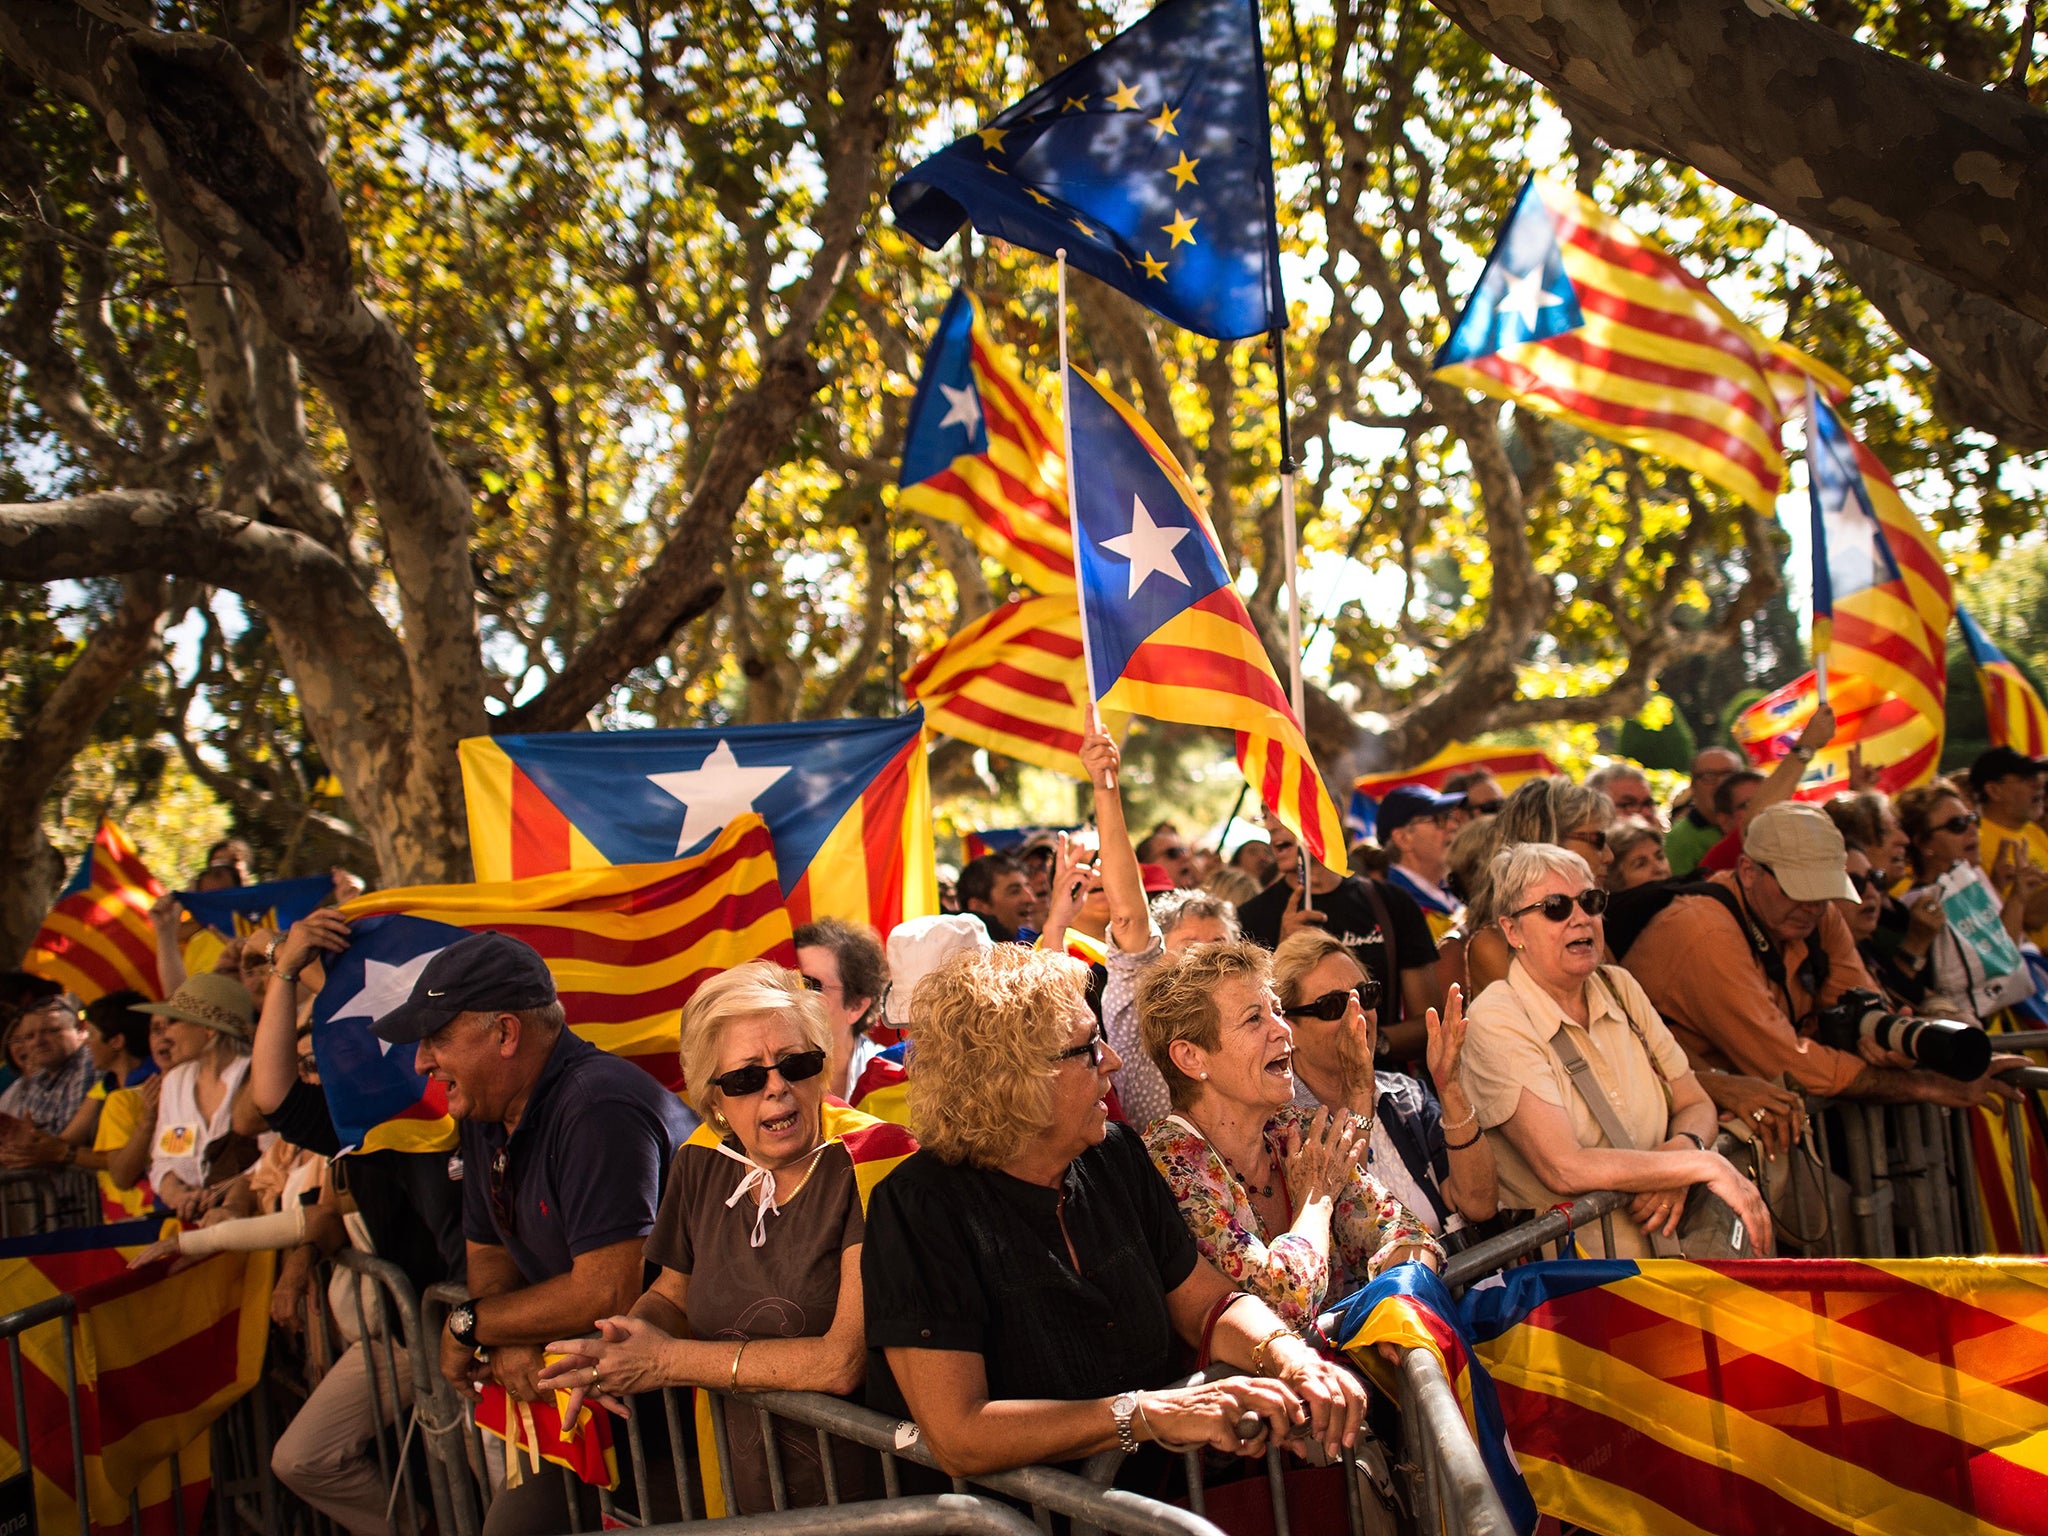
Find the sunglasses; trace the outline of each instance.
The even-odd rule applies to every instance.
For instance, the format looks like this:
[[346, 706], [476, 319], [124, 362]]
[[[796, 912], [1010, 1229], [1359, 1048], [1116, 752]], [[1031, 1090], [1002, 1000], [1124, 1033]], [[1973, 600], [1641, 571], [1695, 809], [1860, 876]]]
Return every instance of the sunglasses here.
[[1882, 889], [1882, 881], [1874, 874], [1852, 874], [1847, 877], [1854, 888], [1864, 895], [1868, 895]]
[[726, 1097], [741, 1098], [760, 1093], [765, 1089], [771, 1071], [778, 1072], [788, 1085], [817, 1077], [825, 1068], [828, 1053], [820, 1048], [780, 1056], [773, 1065], [750, 1064], [713, 1077], [708, 1081]]
[[1561, 923], [1567, 920], [1574, 904], [1589, 916], [1597, 917], [1605, 912], [1609, 904], [1609, 892], [1597, 887], [1590, 887], [1574, 895], [1553, 894], [1509, 913], [1508, 917], [1520, 917], [1532, 912], [1540, 913], [1543, 918], [1552, 923]]
[[1099, 1069], [1108, 1043], [1103, 1027], [1099, 1022], [1094, 1032], [1086, 1042], [1055, 1054], [1051, 1059], [1056, 1066], [1068, 1061], [1086, 1057], [1091, 1068]]
[[1979, 818], [1975, 813], [1964, 812], [1936, 825], [1930, 830], [1952, 834], [1961, 834], [1974, 829], [1979, 825]]
[[1464, 809], [1475, 815], [1492, 816], [1499, 811], [1505, 801], [1496, 801], [1484, 803], [1475, 803], [1467, 801]]
[[1355, 996], [1362, 1010], [1371, 1011], [1380, 1003], [1381, 989], [1376, 978], [1368, 977], [1353, 989], [1341, 989], [1326, 993], [1310, 1001], [1281, 1009], [1283, 1015], [1289, 1019], [1312, 1018], [1327, 1022], [1337, 1022], [1345, 1016], [1351, 1001]]
[[1566, 835], [1564, 840], [1568, 842], [1574, 841], [1579, 842], [1596, 851], [1604, 851], [1607, 843], [1607, 833], [1601, 829], [1585, 829], [1572, 832]]

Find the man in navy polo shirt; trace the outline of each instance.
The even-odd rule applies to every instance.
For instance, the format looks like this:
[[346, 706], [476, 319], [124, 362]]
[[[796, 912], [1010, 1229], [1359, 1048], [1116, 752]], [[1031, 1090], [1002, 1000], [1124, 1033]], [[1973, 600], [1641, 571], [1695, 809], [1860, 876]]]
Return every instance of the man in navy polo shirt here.
[[[460, 1123], [468, 1300], [452, 1309], [441, 1344], [443, 1374], [462, 1389], [487, 1376], [519, 1399], [544, 1397], [536, 1382], [544, 1342], [594, 1331], [597, 1319], [627, 1313], [644, 1288], [643, 1251], [676, 1150], [698, 1124], [693, 1113], [641, 1069], [584, 1041], [567, 1029], [552, 978], [538, 952], [511, 936], [487, 932], [457, 941], [424, 967], [406, 1004], [378, 1021], [373, 1032], [393, 1044], [417, 1041], [417, 1069], [446, 1086], [450, 1112]], [[484, 1527], [486, 1536], [564, 1528], [561, 1483], [538, 1477], [498, 1495]]]

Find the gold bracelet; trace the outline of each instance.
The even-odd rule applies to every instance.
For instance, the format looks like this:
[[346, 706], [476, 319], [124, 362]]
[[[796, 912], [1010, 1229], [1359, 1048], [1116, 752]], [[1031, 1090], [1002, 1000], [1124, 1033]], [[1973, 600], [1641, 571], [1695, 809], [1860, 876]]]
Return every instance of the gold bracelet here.
[[728, 1391], [737, 1391], [741, 1357], [750, 1340], [742, 1340], [736, 1350], [732, 1364]]
[[1271, 1344], [1282, 1338], [1291, 1336], [1293, 1330], [1283, 1325], [1272, 1332], [1255, 1345], [1252, 1355], [1253, 1374], [1260, 1376], [1271, 1375], [1264, 1363], [1265, 1352]]

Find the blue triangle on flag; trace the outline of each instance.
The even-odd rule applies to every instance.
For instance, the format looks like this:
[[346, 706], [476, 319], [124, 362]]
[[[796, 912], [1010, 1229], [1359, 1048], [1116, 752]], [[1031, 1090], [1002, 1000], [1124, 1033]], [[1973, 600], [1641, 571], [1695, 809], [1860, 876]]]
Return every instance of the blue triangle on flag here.
[[908, 420], [898, 483], [903, 486], [917, 485], [943, 472], [960, 456], [986, 453], [989, 443], [984, 412], [971, 366], [974, 308], [966, 289], [955, 288], [925, 356], [917, 392]]
[[1450, 335], [1432, 362], [1435, 369], [1492, 355], [1505, 347], [1544, 339], [1576, 329], [1585, 323], [1575, 288], [1566, 272], [1554, 221], [1531, 176], [1526, 178], [1473, 292]]

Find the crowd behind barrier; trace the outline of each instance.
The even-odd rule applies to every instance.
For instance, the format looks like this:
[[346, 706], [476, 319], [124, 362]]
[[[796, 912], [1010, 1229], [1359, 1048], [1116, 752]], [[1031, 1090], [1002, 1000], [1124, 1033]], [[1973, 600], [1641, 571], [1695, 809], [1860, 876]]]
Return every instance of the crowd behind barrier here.
[[[1965, 792], [1944, 780], [1887, 805], [1783, 805], [1798, 774], [1741, 774], [1703, 752], [1670, 852], [1720, 883], [1675, 885], [1636, 847], [1658, 828], [1647, 782], [1619, 767], [1581, 787], [1561, 778], [1389, 795], [1372, 878], [1335, 878], [1269, 819], [1273, 870], [1240, 915], [1273, 956], [1235, 943], [1240, 913], [1192, 889], [1203, 861], [1165, 829], [1131, 847], [1114, 795], [1098, 791], [1101, 858], [1063, 838], [1039, 858], [992, 855], [960, 880], [981, 954], [1019, 942], [1110, 961], [1088, 997], [1096, 1034], [1048, 1056], [1121, 1083], [1127, 1109], [1171, 1096], [1175, 1132], [1147, 1143], [1205, 1257], [1298, 1330], [1370, 1265], [1420, 1257], [1457, 1292], [1524, 1261], [1617, 1253], [1681, 1247], [1669, 1169], [1699, 1192], [1749, 1158], [1734, 1214], [1697, 1256], [1744, 1252], [1744, 1212], [1784, 1256], [1883, 1258], [2044, 1252], [2037, 1180], [2048, 1066], [1997, 1061], [2008, 1098], [1903, 1057], [1911, 1015], [1956, 1018], [1939, 1044], [2010, 1053], [2048, 1050], [2048, 1029], [2021, 1029], [2021, 968], [1999, 972], [2000, 928], [2015, 942], [2003, 964], [2038, 968], [2048, 874], [2025, 853], [1979, 841], [1972, 802], [1997, 809], [2000, 782], [2025, 779], [2039, 820], [2041, 767], [2015, 757]], [[738, 1531], [1078, 1530], [1137, 1536], [1310, 1531], [1504, 1533], [1510, 1519], [1441, 1364], [1428, 1350], [1399, 1350], [1392, 1407], [1335, 1466], [1273, 1448], [1251, 1466], [1188, 1451], [1159, 1498], [1112, 1487], [1123, 1454], [951, 1478], [951, 1495], [926, 1496], [941, 1464], [915, 1423], [823, 1392], [670, 1387], [639, 1392], [612, 1426], [621, 1481], [594, 1501], [603, 1525], [666, 1530], [720, 1513]], [[418, 1285], [401, 1265], [343, 1245], [297, 1295], [297, 1328], [272, 1330], [262, 1379], [212, 1423], [208, 1529], [316, 1536], [343, 1529], [280, 1480], [295, 1418], [345, 1359], [356, 1381], [389, 1529], [411, 1536], [481, 1536], [523, 1454], [478, 1426], [476, 1398], [443, 1376], [443, 1340], [463, 1284]], [[35, 1131], [10, 1118], [0, 1179], [0, 1240], [100, 1223], [108, 1162], [48, 1085], [86, 1072], [85, 1053], [50, 1023]], [[258, 1001], [280, 949], [226, 951], [217, 976], [195, 976], [158, 1011], [213, 1053], [214, 1108], [187, 1107], [208, 1156], [227, 1135]], [[869, 1018], [834, 1021], [806, 1072], [799, 1054], [691, 1079], [825, 1080], [856, 1101], [874, 1079], [901, 1097], [906, 1060], [860, 1039], [869, 1021], [904, 1026], [912, 978], [892, 936]], [[1262, 1159], [1267, 1202], [1295, 1145], [1269, 1125], [1310, 1129], [1316, 1105], [1350, 1113], [1324, 1146], [1329, 1165], [1285, 1199], [1353, 1201], [1344, 1242], [1325, 1228], [1319, 1269], [1276, 1260], [1275, 1219], [1248, 1212]], [[4, 1317], [16, 1425], [26, 1420], [22, 1337], [61, 1334], [73, 1488], [86, 1484], [74, 1298], [63, 1295]], [[759, 1419], [771, 1514], [724, 1513], [736, 1484], [729, 1412]], [[1730, 1027], [1719, 977], [1692, 949], [1722, 940], [1760, 960], [1756, 1007]], [[1287, 1038], [1294, 1097], [1258, 1136], [1230, 1144], [1231, 1113], [1267, 1115], [1271, 1042]], [[95, 1023], [90, 1064], [106, 1086], [142, 1080], [157, 1036], [118, 1049]], [[253, 1210], [240, 1164], [236, 1189], [160, 1184], [186, 1220]], [[784, 1447], [816, 1442], [827, 1510], [794, 1509]], [[803, 965], [803, 983], [853, 1018], [854, 952]], [[1642, 1049], [1608, 1104], [1565, 1023], [1611, 1071], [1624, 1022]], [[1225, 998], [1272, 988], [1252, 1045], [1219, 1038]], [[562, 1485], [561, 1530], [590, 1526], [573, 1474], [534, 1455], [524, 1476]], [[129, 1504], [132, 1530], [188, 1528], [178, 1457], [165, 1508]], [[1464, 1058], [1460, 990], [1491, 983], [1469, 1026], [1489, 1032], [1490, 1078]], [[1830, 963], [1883, 989], [1822, 1013]], [[840, 1485], [841, 1453], [871, 1455], [883, 1496]], [[1554, 1065], [1560, 1099], [1539, 1128], [1522, 1089]], [[1941, 904], [1947, 870], [1954, 916], [1926, 925], [1884, 883]], [[1661, 931], [1669, 964], [1630, 959], [1630, 944]], [[1345, 1183], [1371, 1132], [1374, 1176]], [[1322, 932], [1297, 932], [1304, 884]], [[302, 1048], [298, 1094], [323, 1095]], [[1113, 747], [1091, 735], [1089, 748], [1115, 781]], [[1664, 892], [1653, 906], [1621, 900], [1645, 882]], [[1765, 1137], [1782, 1126], [1787, 1144], [1766, 1169]], [[175, 924], [158, 923], [166, 961], [177, 954]], [[724, 1132], [716, 1104], [691, 1102]]]

